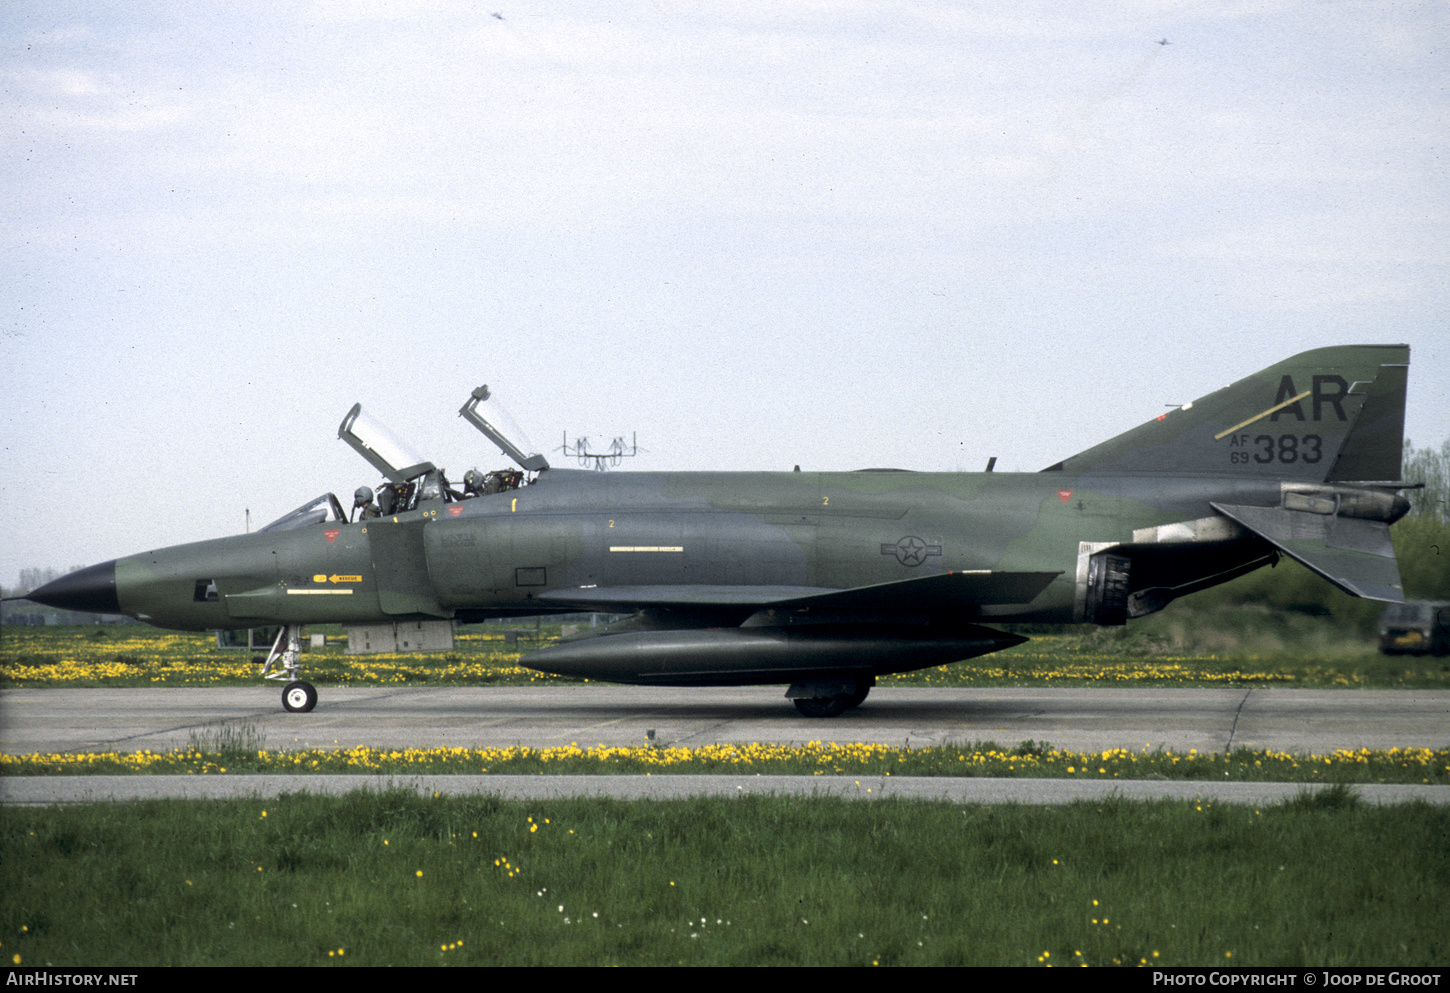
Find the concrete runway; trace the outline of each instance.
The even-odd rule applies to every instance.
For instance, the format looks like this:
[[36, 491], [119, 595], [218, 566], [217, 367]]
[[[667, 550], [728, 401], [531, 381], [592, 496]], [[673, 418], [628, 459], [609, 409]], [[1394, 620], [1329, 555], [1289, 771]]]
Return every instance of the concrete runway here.
[[[973, 689], [877, 688], [864, 705], [836, 719], [812, 720], [799, 716], [778, 687], [670, 689], [603, 686], [578, 687], [410, 688], [322, 688], [319, 706], [312, 714], [286, 714], [277, 688], [12, 690], [0, 692], [0, 751], [12, 754], [89, 751], [170, 750], [242, 730], [270, 749], [366, 745], [378, 748], [597, 745], [642, 745], [653, 728], [657, 744], [872, 742], [917, 747], [990, 741], [1009, 747], [1027, 739], [1082, 752], [1114, 748], [1219, 751], [1240, 746], [1308, 754], [1360, 748], [1450, 746], [1450, 691], [1379, 691], [1267, 689]], [[332, 792], [350, 788], [401, 785], [426, 791], [497, 793], [518, 799], [577, 794], [659, 798], [754, 792], [828, 793], [872, 800], [895, 796], [974, 802], [1052, 803], [1105, 795], [1199, 797], [1223, 802], [1268, 803], [1304, 789], [1290, 784], [1124, 782], [1091, 784], [1060, 780], [860, 780], [849, 777], [413, 777], [265, 776], [139, 777], [5, 777], [0, 780], [0, 802], [26, 804], [170, 796], [269, 796], [296, 789]], [[1361, 787], [1372, 803], [1416, 799], [1450, 804], [1450, 787]]]
[[269, 686], [217, 689], [57, 689], [0, 691], [0, 750], [9, 753], [164, 750], [213, 740], [227, 728], [246, 728], [272, 749], [366, 745], [379, 748], [596, 745], [641, 745], [652, 728], [659, 744], [874, 742], [911, 747], [993, 741], [1010, 747], [1027, 738], [1082, 752], [1113, 748], [1218, 751], [1241, 746], [1309, 754], [1359, 748], [1450, 746], [1450, 691], [1382, 691], [1267, 689], [1000, 689], [877, 688], [862, 706], [835, 719], [801, 718], [778, 687], [680, 689], [597, 685], [580, 687], [370, 688], [323, 687], [316, 711], [290, 715], [280, 707], [280, 690]]

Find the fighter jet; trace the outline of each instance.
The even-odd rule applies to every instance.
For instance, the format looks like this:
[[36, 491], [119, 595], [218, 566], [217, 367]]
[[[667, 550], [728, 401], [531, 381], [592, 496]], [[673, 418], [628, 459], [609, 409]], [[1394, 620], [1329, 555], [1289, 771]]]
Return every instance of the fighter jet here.
[[1365, 344], [1306, 351], [1035, 473], [809, 472], [598, 472], [552, 468], [484, 386], [474, 390], [459, 412], [517, 465], [488, 475], [470, 471], [463, 490], [358, 405], [350, 410], [338, 433], [387, 478], [376, 494], [364, 487], [348, 513], [330, 492], [252, 534], [171, 547], [99, 563], [34, 590], [28, 599], [62, 609], [122, 613], [161, 627], [195, 630], [282, 626], [262, 674], [285, 682], [283, 706], [309, 712], [318, 695], [301, 677], [300, 637], [306, 624], [381, 625], [443, 626], [509, 616], [596, 612], [623, 618], [529, 654], [522, 663], [540, 671], [624, 683], [679, 686], [789, 684], [786, 696], [807, 717], [832, 717], [862, 703], [880, 675], [946, 664], [995, 652], [1027, 640], [992, 626], [1007, 623], [1119, 625], [1162, 609], [1176, 599], [1290, 557], [1352, 595], [1393, 602], [1404, 600], [1388, 527], [1408, 511], [1400, 472], [1409, 347]]

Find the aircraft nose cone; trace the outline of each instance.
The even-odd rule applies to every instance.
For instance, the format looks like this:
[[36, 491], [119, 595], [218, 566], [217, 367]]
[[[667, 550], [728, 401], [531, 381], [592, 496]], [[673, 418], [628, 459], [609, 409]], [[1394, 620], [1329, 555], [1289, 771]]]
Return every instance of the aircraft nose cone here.
[[110, 560], [66, 575], [27, 594], [26, 598], [34, 602], [64, 610], [101, 613], [121, 613], [116, 589], [116, 560]]

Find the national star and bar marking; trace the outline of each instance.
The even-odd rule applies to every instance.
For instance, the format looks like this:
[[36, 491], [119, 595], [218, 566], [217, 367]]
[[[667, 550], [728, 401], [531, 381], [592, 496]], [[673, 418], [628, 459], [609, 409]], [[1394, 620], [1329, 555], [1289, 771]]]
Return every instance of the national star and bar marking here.
[[942, 556], [942, 545], [930, 545], [917, 536], [906, 536], [893, 543], [881, 543], [879, 552], [884, 555], [894, 555], [901, 565], [911, 567], [921, 565], [929, 556]]

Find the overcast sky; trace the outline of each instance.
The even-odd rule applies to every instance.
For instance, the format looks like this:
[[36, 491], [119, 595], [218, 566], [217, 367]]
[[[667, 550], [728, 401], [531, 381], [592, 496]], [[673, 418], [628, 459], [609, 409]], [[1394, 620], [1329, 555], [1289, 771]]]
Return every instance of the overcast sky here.
[[1443, 2], [748, 3], [578, 2], [96, 3], [12, 0], [3, 6], [3, 279], [0, 582], [29, 566], [66, 567], [239, 531], [263, 524], [327, 489], [343, 495], [378, 478], [335, 434], [357, 400], [455, 477], [505, 461], [455, 413], [473, 387], [488, 382], [557, 466], [561, 436], [639, 434], [637, 469], [913, 469], [1034, 471], [1300, 350], [1345, 342], [1411, 343], [1408, 435], [1422, 445], [1450, 438], [1446, 148], [1450, 10]]

